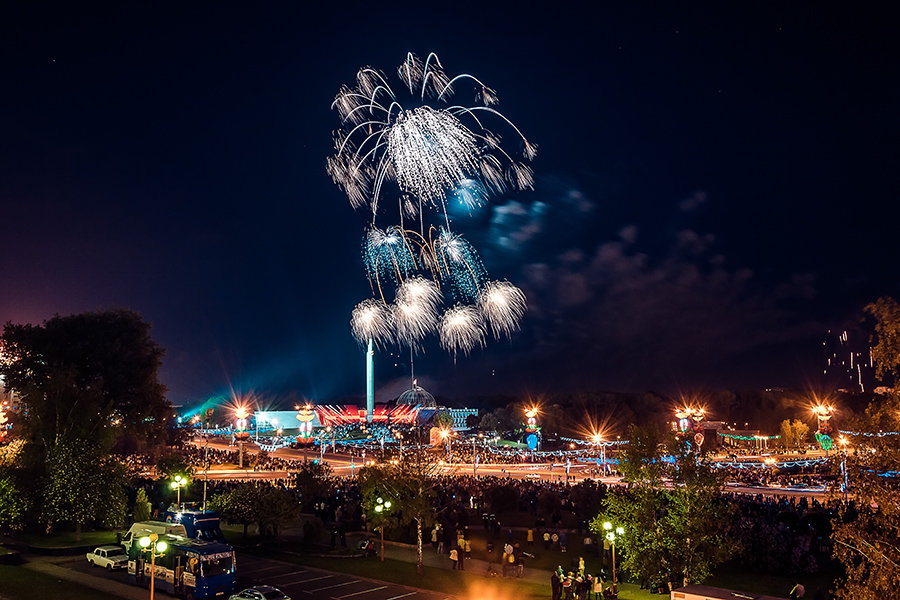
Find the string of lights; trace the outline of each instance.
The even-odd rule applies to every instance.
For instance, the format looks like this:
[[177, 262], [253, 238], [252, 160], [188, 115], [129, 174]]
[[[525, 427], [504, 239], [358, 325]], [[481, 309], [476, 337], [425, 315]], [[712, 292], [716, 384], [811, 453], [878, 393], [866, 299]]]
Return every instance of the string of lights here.
[[766, 436], [760, 435], [750, 436], [746, 436], [735, 434], [725, 433], [720, 431], [716, 433], [722, 437], [732, 439], [748, 441], [763, 440], [769, 440], [780, 439], [782, 435]]

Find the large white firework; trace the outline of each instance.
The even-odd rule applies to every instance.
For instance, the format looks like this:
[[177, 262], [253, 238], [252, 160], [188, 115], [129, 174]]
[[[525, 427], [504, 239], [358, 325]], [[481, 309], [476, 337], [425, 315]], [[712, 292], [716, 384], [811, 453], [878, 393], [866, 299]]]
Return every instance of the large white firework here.
[[[400, 190], [400, 216], [419, 213], [424, 205], [439, 208], [446, 218], [445, 203], [448, 194], [472, 180], [479, 182], [486, 192], [499, 193], [508, 188], [525, 189], [533, 187], [533, 172], [524, 162], [534, 159], [536, 149], [513, 123], [491, 105], [497, 104], [495, 93], [472, 75], [464, 74], [451, 78], [446, 75], [436, 55], [431, 53], [424, 62], [411, 53], [398, 69], [397, 76], [408, 94], [398, 94], [385, 74], [371, 67], [359, 69], [356, 87], [342, 86], [332, 105], [340, 114], [341, 126], [334, 134], [335, 153], [328, 161], [328, 170], [334, 181], [344, 189], [353, 207], [368, 205], [375, 216], [385, 182], [394, 180]], [[486, 127], [490, 122], [498, 122], [518, 139], [519, 152], [504, 150], [500, 137]], [[468, 105], [451, 103], [451, 98], [464, 83], [472, 88]]]
[[432, 281], [419, 276], [405, 280], [398, 288], [395, 300], [391, 307], [396, 340], [414, 349], [430, 333], [434, 331], [438, 323], [437, 308], [443, 299], [439, 287]]
[[439, 329], [441, 346], [455, 357], [458, 352], [462, 352], [467, 355], [476, 347], [485, 345], [486, 328], [480, 313], [473, 305], [457, 305], [447, 310], [441, 318]]
[[507, 281], [489, 281], [482, 289], [478, 298], [478, 306], [495, 338], [500, 338], [502, 334], [509, 338], [513, 332], [519, 328], [519, 323], [527, 308], [526, 295], [518, 288]]
[[394, 328], [392, 311], [384, 302], [374, 299], [366, 299], [361, 302], [353, 309], [351, 317], [351, 330], [356, 340], [364, 344], [371, 340], [378, 345], [385, 345], [391, 343], [394, 339]]

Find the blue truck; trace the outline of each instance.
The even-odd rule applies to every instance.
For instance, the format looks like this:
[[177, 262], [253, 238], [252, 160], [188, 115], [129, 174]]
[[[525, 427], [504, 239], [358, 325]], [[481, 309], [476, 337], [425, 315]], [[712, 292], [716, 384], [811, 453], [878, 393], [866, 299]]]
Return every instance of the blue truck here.
[[220, 528], [220, 518], [218, 514], [212, 511], [184, 510], [178, 511], [169, 509], [164, 515], [164, 519], [167, 523], [180, 524], [184, 526], [187, 538], [206, 541], [227, 542]]
[[142, 548], [139, 544], [132, 544], [128, 553], [128, 576], [131, 584], [147, 586], [153, 576], [155, 589], [189, 600], [226, 598], [234, 591], [236, 577], [234, 549], [225, 543], [193, 539], [171, 534], [158, 534], [158, 541], [166, 541], [167, 547], [162, 554], [157, 554], [151, 562], [150, 550]]

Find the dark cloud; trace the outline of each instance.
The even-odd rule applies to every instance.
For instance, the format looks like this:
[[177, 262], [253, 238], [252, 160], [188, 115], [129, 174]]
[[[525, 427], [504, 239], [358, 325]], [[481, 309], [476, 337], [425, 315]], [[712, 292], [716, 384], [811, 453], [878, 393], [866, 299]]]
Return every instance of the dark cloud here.
[[[713, 233], [687, 228], [677, 229], [666, 238], [643, 247], [637, 242], [642, 225], [634, 223], [611, 228], [618, 237], [591, 247], [563, 247], [549, 260], [527, 261], [519, 272], [519, 282], [529, 298], [526, 339], [529, 348], [513, 360], [540, 364], [543, 372], [554, 373], [552, 386], [589, 380], [610, 387], [680, 386], [694, 382], [718, 380], [727, 383], [763, 384], [786, 376], [797, 364], [781, 364], [783, 347], [805, 343], [821, 334], [822, 325], [799, 314], [797, 307], [816, 297], [816, 278], [810, 274], [798, 274], [783, 281], [769, 281], [748, 267], [730, 266]], [[529, 242], [533, 248], [546, 248], [544, 237], [578, 242], [577, 236], [567, 236], [555, 211], [564, 210], [555, 205], [544, 213]], [[562, 195], [579, 198], [580, 206], [596, 206], [583, 193]], [[746, 375], [756, 371], [759, 381], [746, 381]], [[694, 208], [698, 202], [698, 193], [693, 195]], [[677, 209], [685, 211], [685, 201]]]
[[706, 192], [702, 191], [695, 191], [679, 203], [679, 209], [684, 212], [692, 212], [708, 201]]

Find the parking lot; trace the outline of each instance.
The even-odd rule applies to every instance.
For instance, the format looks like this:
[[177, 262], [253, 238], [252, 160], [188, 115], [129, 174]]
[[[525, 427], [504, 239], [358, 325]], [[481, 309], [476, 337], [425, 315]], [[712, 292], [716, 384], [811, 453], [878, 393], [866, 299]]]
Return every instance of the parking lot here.
[[243, 555], [238, 560], [239, 588], [260, 584], [272, 585], [295, 599], [309, 597], [336, 600], [451, 600], [446, 594], [418, 590], [397, 584], [361, 579], [355, 576], [309, 568], [273, 560]]
[[[335, 600], [453, 600], [448, 595], [411, 588], [397, 584], [364, 579], [350, 575], [310, 568], [274, 560], [244, 554], [240, 554], [237, 559], [238, 578], [235, 593], [254, 585], [271, 585], [281, 590], [293, 598], [311, 598]], [[90, 567], [83, 556], [54, 561], [61, 566], [107, 579], [127, 583], [127, 575], [124, 571], [108, 572], [103, 569]], [[159, 592], [161, 597], [170, 597]]]

